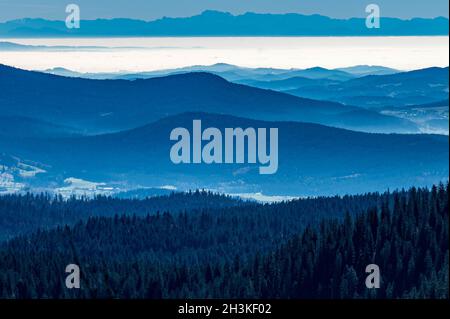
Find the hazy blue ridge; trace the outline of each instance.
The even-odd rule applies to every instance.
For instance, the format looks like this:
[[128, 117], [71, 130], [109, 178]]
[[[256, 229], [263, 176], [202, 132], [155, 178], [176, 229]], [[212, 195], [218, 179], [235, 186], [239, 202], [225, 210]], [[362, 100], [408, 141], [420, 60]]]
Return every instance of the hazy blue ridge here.
[[[340, 193], [344, 194], [413, 186], [424, 186], [448, 179], [448, 136], [425, 134], [372, 134], [376, 132], [414, 132], [418, 129], [412, 121], [345, 104], [302, 98], [279, 92], [232, 83], [216, 75], [202, 72], [185, 73], [140, 80], [97, 80], [65, 77], [22, 70], [0, 65], [0, 122], [5, 124], [0, 131], [0, 166], [6, 167], [3, 184], [5, 190], [22, 189], [20, 183], [36, 188], [63, 188], [65, 179], [74, 178], [109, 184], [118, 183], [121, 189], [152, 188], [166, 185], [170, 189], [184, 190], [200, 188], [211, 189], [234, 194], [245, 193], [296, 196]], [[279, 164], [277, 173], [266, 177], [258, 173], [259, 164], [201, 165], [173, 165], [169, 156], [172, 143], [169, 138], [171, 130], [177, 127], [192, 128], [193, 119], [202, 120], [202, 128], [215, 127], [222, 131], [227, 127], [279, 128]], [[432, 68], [418, 71], [348, 80], [342, 84], [353, 82], [374, 86], [416, 80], [428, 86], [426, 79], [430, 77], [437, 79], [448, 73], [448, 69]], [[32, 131], [24, 132], [23, 126], [31, 127]]]
[[206, 11], [199, 15], [185, 18], [164, 18], [152, 21], [147, 21], [128, 19], [112, 19], [82, 20], [80, 29], [67, 29], [64, 21], [51, 21], [43, 19], [24, 19], [8, 21], [0, 24], [0, 37], [31, 37], [102, 36], [209, 36], [413, 36], [426, 35], [430, 36], [449, 35], [449, 19], [442, 17], [430, 19], [418, 18], [403, 20], [395, 18], [381, 18], [381, 29], [367, 29], [364, 18], [334, 19], [325, 16], [317, 15], [285, 14], [266, 14], [246, 13], [242, 15], [233, 15], [229, 13], [214, 11]]
[[[81, 137], [63, 138], [0, 138], [0, 149], [20, 158], [29, 159], [49, 167], [47, 175], [51, 178], [75, 176], [87, 180], [110, 182], [126, 177], [126, 181], [131, 185], [173, 185], [179, 189], [189, 189], [200, 188], [213, 189], [220, 185], [223, 191], [234, 193], [262, 192], [266, 194], [306, 195], [354, 193], [413, 185], [428, 185], [448, 178], [448, 137], [437, 135], [368, 134], [314, 124], [291, 122], [267, 122], [216, 114], [198, 113], [183, 113], [134, 129], [111, 134]], [[227, 127], [279, 128], [279, 169], [275, 175], [263, 176], [258, 173], [258, 164], [198, 165], [175, 165], [170, 161], [169, 154], [172, 143], [169, 139], [171, 130], [175, 127], [192, 128], [193, 119], [202, 119], [202, 128], [216, 127], [223, 131]]]
[[[291, 120], [315, 123], [355, 130], [382, 133], [419, 133], [418, 128], [413, 122], [348, 105], [333, 102], [297, 97], [288, 94], [232, 83], [216, 75], [202, 72], [186, 73], [133, 81], [119, 80], [98, 80], [62, 77], [44, 73], [26, 71], [0, 65], [0, 111], [2, 115], [30, 117], [75, 128], [82, 132], [108, 132], [127, 129], [144, 125], [167, 116], [187, 112], [197, 112], [201, 111], [225, 114], [263, 120]], [[364, 114], [364, 120], [355, 121], [347, 116], [342, 116], [356, 111]], [[71, 103], [62, 103], [69, 95]]]

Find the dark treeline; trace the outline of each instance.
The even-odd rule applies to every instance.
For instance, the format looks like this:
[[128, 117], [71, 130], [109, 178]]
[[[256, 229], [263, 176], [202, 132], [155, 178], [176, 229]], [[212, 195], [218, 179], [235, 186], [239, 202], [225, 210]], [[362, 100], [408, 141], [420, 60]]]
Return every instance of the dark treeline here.
[[93, 216], [111, 216], [124, 214], [142, 216], [149, 214], [154, 214], [160, 211], [166, 211], [177, 212], [196, 209], [209, 208], [219, 208], [230, 207], [249, 204], [235, 198], [210, 192], [198, 191], [183, 193], [179, 192], [164, 196], [150, 197], [146, 199], [122, 199], [106, 196], [98, 196], [92, 199], [88, 198], [76, 198], [64, 199], [60, 196], [45, 194], [4, 195], [0, 197], [0, 241], [7, 239], [39, 229], [49, 229], [61, 225], [70, 225]]
[[[166, 213], [143, 216], [92, 217], [71, 227], [65, 226], [16, 238], [0, 246], [0, 297], [5, 298], [440, 298], [448, 298], [449, 273], [448, 184], [428, 189], [413, 189], [389, 194], [309, 199], [273, 205], [251, 205], [218, 210], [205, 208], [189, 213], [170, 214]], [[70, 263], [79, 264], [82, 272], [81, 289], [70, 290], [65, 287], [65, 266]], [[365, 266], [377, 263], [381, 272], [381, 289], [367, 289], [365, 285]]]
[[72, 225], [81, 220], [96, 216], [112, 217], [116, 215], [139, 216], [153, 215], [157, 213], [169, 212], [174, 215], [183, 212], [192, 212], [207, 209], [208, 211], [226, 209], [231, 207], [254, 206], [250, 211], [259, 210], [288, 214], [293, 211], [302, 215], [312, 215], [308, 218], [342, 215], [345, 210], [355, 213], [377, 204], [379, 198], [377, 194], [311, 199], [304, 199], [285, 204], [279, 204], [275, 207], [267, 208], [254, 202], [246, 202], [229, 196], [203, 191], [195, 191], [186, 193], [175, 193], [165, 196], [152, 197], [145, 199], [121, 199], [103, 196], [98, 196], [93, 199], [85, 198], [78, 199], [74, 198], [66, 200], [59, 196], [52, 196], [47, 194], [5, 195], [0, 197], [0, 241], [13, 238], [18, 235], [25, 234], [41, 229], [50, 229], [60, 225]]

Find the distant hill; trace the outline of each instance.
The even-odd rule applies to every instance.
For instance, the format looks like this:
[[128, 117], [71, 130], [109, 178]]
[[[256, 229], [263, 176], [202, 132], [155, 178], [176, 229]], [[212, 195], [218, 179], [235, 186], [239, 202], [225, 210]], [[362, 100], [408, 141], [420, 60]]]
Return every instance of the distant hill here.
[[[362, 75], [355, 74], [337, 69], [328, 69], [320, 67], [316, 67], [305, 69], [288, 69], [266, 68], [253, 68], [243, 67], [222, 63], [210, 65], [198, 65], [173, 69], [162, 70], [132, 73], [121, 72], [111, 73], [81, 73], [61, 68], [55, 68], [47, 70], [43, 70], [43, 72], [57, 75], [95, 79], [124, 79], [128, 80], [145, 79], [164, 76], [196, 72], [205, 72], [217, 75], [229, 81], [244, 84], [251, 81], [282, 81], [297, 77], [319, 80], [324, 79], [335, 81], [344, 81], [355, 78]], [[379, 73], [375, 68], [372, 73], [368, 71], [363, 75]]]
[[[73, 177], [99, 182], [112, 182], [122, 181], [130, 186], [137, 185], [152, 187], [159, 185], [172, 185], [179, 190], [202, 188], [237, 194], [261, 192], [265, 194], [301, 196], [305, 195], [358, 193], [414, 185], [426, 185], [448, 178], [448, 165], [449, 153], [447, 136], [423, 135], [367, 134], [313, 124], [289, 122], [265, 122], [223, 115], [200, 113], [186, 113], [165, 118], [140, 128], [112, 134], [77, 138], [41, 139], [10, 139], [0, 138], [0, 148], [20, 158], [26, 158], [49, 166], [48, 179], [54, 182], [58, 176], [62, 178]], [[174, 165], [169, 158], [170, 149], [173, 144], [169, 139], [171, 130], [176, 127], [192, 128], [192, 119], [201, 119], [203, 127], [216, 127], [222, 130], [227, 127], [243, 127], [266, 128], [275, 127], [279, 129], [279, 169], [275, 175], [258, 175], [259, 164], [189, 165]]]
[[288, 93], [300, 97], [321, 100], [329, 100], [350, 105], [355, 105], [366, 108], [384, 108], [392, 106], [398, 107], [412, 105], [433, 103], [440, 99], [448, 99], [448, 68], [441, 68], [435, 67], [405, 72], [380, 66], [371, 66], [359, 65], [345, 68], [329, 69], [318, 67], [303, 69], [246, 68], [222, 63], [208, 66], [195, 66], [173, 69], [147, 72], [116, 74], [118, 73], [80, 73], [58, 68], [44, 71], [51, 74], [96, 79], [125, 79], [129, 80], [142, 79], [195, 72], [208, 72], [219, 76], [231, 82]]
[[336, 69], [342, 71], [358, 76], [373, 75], [386, 75], [391, 74], [398, 73], [401, 71], [394, 69], [391, 68], [380, 66], [364, 65], [361, 65], [357, 66], [341, 68]]
[[[163, 77], [132, 81], [116, 80], [96, 80], [62, 77], [43, 73], [26, 71], [0, 65], [0, 112], [6, 116], [20, 116], [33, 118], [75, 128], [82, 132], [95, 133], [122, 130], [144, 125], [167, 116], [185, 112], [206, 112], [219, 113], [264, 120], [291, 120], [316, 123], [361, 131], [391, 133], [411, 133], [418, 132], [417, 126], [409, 121], [334, 102], [322, 101], [296, 97], [288, 94], [231, 83], [218, 76], [201, 72], [177, 74]], [[354, 111], [366, 114], [360, 121], [348, 120], [340, 115]]]
[[261, 81], [263, 80], [246, 79], [235, 81], [238, 83], [260, 88], [274, 90], [284, 92], [284, 91], [297, 90], [300, 88], [320, 86], [326, 87], [330, 85], [335, 85], [338, 81], [326, 79], [311, 79], [306, 77], [298, 76], [294, 76], [286, 79], [277, 80]]
[[286, 91], [291, 94], [298, 96], [310, 98], [320, 98], [352, 105], [356, 105], [369, 108], [374, 108], [384, 106], [400, 106], [431, 103], [440, 100], [448, 99], [449, 77], [449, 68], [432, 67], [424, 69], [385, 75], [370, 75], [356, 78], [340, 83], [334, 83], [325, 87], [319, 81], [317, 84]]
[[435, 35], [448, 35], [449, 29], [449, 22], [447, 18], [442, 17], [431, 19], [416, 18], [409, 20], [403, 20], [395, 18], [381, 18], [382, 27], [377, 29], [370, 29], [366, 27], [364, 18], [336, 19], [318, 15], [284, 14], [267, 14], [247, 13], [235, 16], [229, 13], [214, 11], [206, 11], [199, 15], [185, 18], [164, 18], [148, 22], [140, 20], [124, 19], [114, 19], [82, 20], [80, 29], [67, 29], [64, 21], [52, 21], [41, 19], [24, 19], [8, 21], [0, 24], [0, 37], [8, 37], [83, 36], [390, 36]]
[[299, 76], [311, 79], [325, 79], [339, 81], [344, 81], [349, 80], [355, 77], [349, 73], [337, 69], [333, 70], [328, 69], [320, 67], [314, 67], [309, 69], [301, 70], [294, 70], [285, 73], [283, 77], [278, 77], [278, 79], [288, 78], [293, 77]]

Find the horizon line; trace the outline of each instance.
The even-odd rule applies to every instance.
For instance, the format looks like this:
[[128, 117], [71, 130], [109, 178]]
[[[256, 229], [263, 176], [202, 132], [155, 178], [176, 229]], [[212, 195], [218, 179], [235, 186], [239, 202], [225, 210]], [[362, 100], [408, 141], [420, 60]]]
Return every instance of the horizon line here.
[[[287, 13], [273, 13], [267, 12], [265, 13], [248, 11], [240, 14], [234, 14], [228, 11], [212, 10], [203, 10], [196, 14], [188, 16], [163, 16], [158, 18], [147, 20], [139, 18], [125, 17], [100, 17], [92, 19], [82, 19], [79, 21], [93, 21], [104, 20], [108, 21], [119, 20], [125, 20], [138, 21], [148, 23], [168, 19], [187, 19], [198, 16], [202, 16], [206, 13], [216, 13], [227, 15], [234, 17], [239, 17], [251, 14], [258, 15], [283, 16], [288, 15], [294, 15], [308, 17], [314, 17], [314, 16], [327, 18], [331, 20], [346, 21], [357, 19], [366, 19], [363, 16], [359, 17], [337, 18], [322, 14], [307, 14], [295, 12]], [[431, 20], [442, 19], [449, 20], [450, 18], [442, 15], [438, 16], [432, 17], [418, 17], [404, 18], [388, 16], [382, 16], [381, 19], [391, 19], [403, 21], [422, 20]], [[64, 22], [64, 20], [53, 19], [40, 17], [24, 17], [8, 20], [0, 20], [0, 24], [3, 24], [16, 21], [27, 20], [43, 20], [53, 22]]]

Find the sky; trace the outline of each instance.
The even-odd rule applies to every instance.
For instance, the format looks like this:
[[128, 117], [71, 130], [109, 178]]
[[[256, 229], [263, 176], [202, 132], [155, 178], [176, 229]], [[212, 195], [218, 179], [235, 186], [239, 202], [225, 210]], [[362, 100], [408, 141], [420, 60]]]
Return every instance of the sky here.
[[82, 19], [113, 18], [132, 18], [146, 20], [154, 20], [165, 16], [172, 17], [184, 17], [198, 14], [205, 10], [216, 10], [230, 12], [234, 14], [241, 14], [246, 12], [269, 13], [288, 13], [319, 14], [337, 18], [366, 17], [365, 8], [368, 4], [374, 3], [380, 6], [382, 16], [406, 19], [417, 17], [427, 18], [441, 16], [449, 17], [449, 0], [0, 0], [0, 22], [23, 18], [43, 18], [55, 20], [66, 20], [65, 6], [72, 3], [79, 5]]

